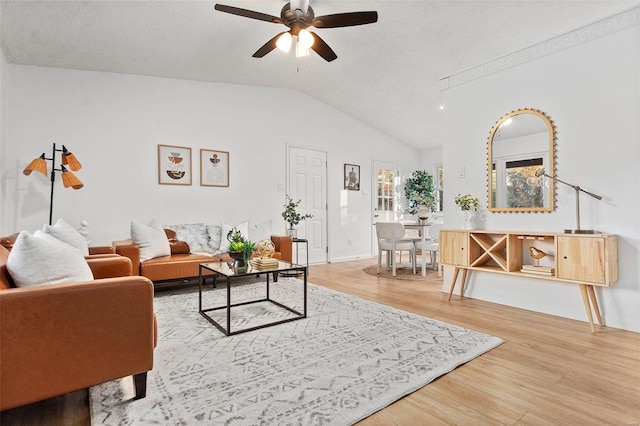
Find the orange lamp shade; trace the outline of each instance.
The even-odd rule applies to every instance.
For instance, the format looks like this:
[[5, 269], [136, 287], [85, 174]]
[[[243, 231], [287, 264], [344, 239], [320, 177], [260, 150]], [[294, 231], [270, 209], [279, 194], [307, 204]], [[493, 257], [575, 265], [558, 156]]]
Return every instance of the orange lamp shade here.
[[67, 148], [63, 145], [62, 163], [63, 165], [67, 165], [72, 171], [76, 171], [81, 170], [82, 166], [78, 159], [76, 158], [74, 154], [67, 150]]
[[63, 165], [61, 169], [63, 174], [61, 175], [64, 187], [66, 188], [71, 187], [76, 190], [81, 189], [84, 185], [73, 173], [68, 171]]
[[36, 171], [41, 173], [45, 176], [47, 176], [47, 166], [44, 152], [41, 156], [33, 160], [23, 171], [24, 175], [30, 175], [32, 171]]

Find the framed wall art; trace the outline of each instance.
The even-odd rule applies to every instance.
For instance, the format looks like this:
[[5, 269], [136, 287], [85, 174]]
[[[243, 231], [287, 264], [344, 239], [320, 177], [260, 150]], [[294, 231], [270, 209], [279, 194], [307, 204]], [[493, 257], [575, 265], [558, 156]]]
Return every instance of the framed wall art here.
[[344, 189], [351, 190], [360, 191], [360, 166], [351, 164], [344, 164]]
[[200, 182], [201, 186], [206, 186], [229, 187], [229, 162], [230, 156], [229, 152], [225, 151], [201, 149], [200, 152]]
[[178, 146], [164, 145], [158, 144], [158, 183], [169, 185], [192, 185], [192, 167], [191, 148]]

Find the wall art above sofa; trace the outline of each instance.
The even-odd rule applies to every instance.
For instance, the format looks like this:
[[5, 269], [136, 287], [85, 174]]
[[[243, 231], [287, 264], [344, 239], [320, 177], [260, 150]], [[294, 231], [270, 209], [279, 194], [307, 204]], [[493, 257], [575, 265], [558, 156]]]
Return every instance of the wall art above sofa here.
[[164, 145], [158, 144], [158, 183], [170, 185], [192, 185], [192, 171], [191, 148], [178, 146]]

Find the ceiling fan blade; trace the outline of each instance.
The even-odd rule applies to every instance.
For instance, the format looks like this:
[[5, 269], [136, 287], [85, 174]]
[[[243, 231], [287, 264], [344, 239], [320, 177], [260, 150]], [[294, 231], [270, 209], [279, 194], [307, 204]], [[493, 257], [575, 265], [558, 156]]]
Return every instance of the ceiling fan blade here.
[[330, 62], [336, 59], [337, 55], [325, 41], [314, 32], [311, 32], [314, 38], [314, 44], [310, 47], [324, 59], [328, 62]]
[[286, 31], [278, 34], [271, 39], [267, 42], [255, 52], [252, 56], [256, 58], [261, 58], [275, 49], [277, 46], [276, 44], [279, 37], [286, 32]]
[[215, 4], [215, 10], [235, 15], [249, 18], [268, 22], [279, 23], [277, 24], [283, 23], [282, 19], [279, 17], [254, 11], [231, 6], [219, 4]]
[[330, 28], [354, 26], [368, 24], [377, 22], [378, 19], [378, 15], [376, 11], [364, 11], [360, 12], [352, 12], [327, 15], [317, 17], [313, 20], [312, 25], [317, 28]]

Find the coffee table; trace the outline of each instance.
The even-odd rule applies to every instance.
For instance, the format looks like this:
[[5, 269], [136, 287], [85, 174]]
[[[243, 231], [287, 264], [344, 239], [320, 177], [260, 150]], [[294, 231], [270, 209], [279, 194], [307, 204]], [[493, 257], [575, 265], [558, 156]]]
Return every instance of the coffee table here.
[[[307, 269], [305, 266], [279, 260], [277, 266], [270, 268], [262, 269], [257, 269], [251, 266], [240, 270], [233, 267], [232, 263], [222, 262], [203, 263], [199, 265], [199, 313], [222, 332], [227, 336], [233, 335], [305, 318], [307, 315]], [[232, 308], [261, 302], [268, 302], [287, 310], [296, 316], [251, 327], [231, 331], [231, 318]], [[303, 313], [270, 298], [270, 275], [288, 271], [302, 271], [304, 276], [303, 285]], [[231, 304], [231, 280], [234, 278], [265, 275], [266, 277], [265, 286], [266, 294], [264, 298]], [[225, 305], [208, 308], [203, 308], [203, 291], [204, 279], [203, 272], [207, 271], [213, 272], [214, 276], [214, 283], [217, 276], [226, 277], [226, 283], [227, 295]], [[207, 312], [226, 309], [226, 328], [207, 314]]]

